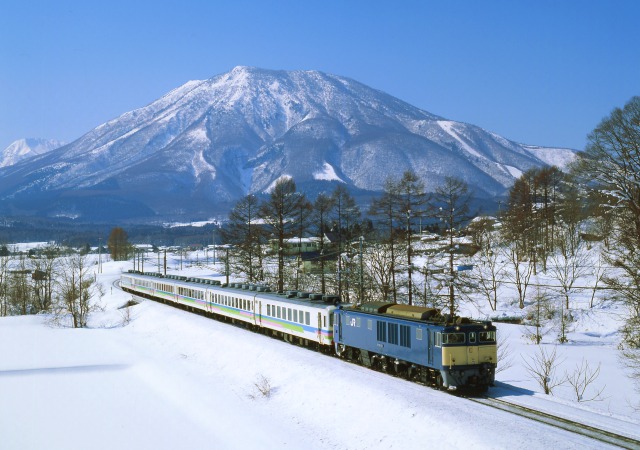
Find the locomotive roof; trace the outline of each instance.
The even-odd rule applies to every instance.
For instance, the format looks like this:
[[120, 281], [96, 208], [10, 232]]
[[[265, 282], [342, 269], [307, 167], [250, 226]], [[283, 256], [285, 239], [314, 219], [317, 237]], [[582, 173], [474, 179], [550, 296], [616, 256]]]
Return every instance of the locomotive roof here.
[[484, 321], [474, 320], [464, 317], [455, 317], [451, 318], [440, 313], [437, 309], [413, 305], [379, 302], [369, 302], [358, 305], [343, 305], [344, 310], [349, 309], [369, 314], [395, 317], [419, 322], [442, 325], [463, 327], [466, 325], [491, 325], [491, 321]]

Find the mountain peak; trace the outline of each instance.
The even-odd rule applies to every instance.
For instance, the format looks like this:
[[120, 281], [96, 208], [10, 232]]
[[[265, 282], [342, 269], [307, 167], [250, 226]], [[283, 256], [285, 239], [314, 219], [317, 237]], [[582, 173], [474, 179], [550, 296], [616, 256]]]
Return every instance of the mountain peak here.
[[522, 145], [471, 125], [444, 119], [349, 78], [313, 71], [268, 70], [238, 65], [227, 72], [206, 80], [188, 82], [146, 106], [126, 113], [94, 129], [54, 154], [30, 160], [12, 171], [0, 170], [0, 213], [27, 213], [33, 210], [45, 215], [79, 214], [94, 218], [99, 214], [110, 217], [173, 218], [179, 215], [189, 219], [206, 217], [218, 211], [224, 213], [240, 198], [249, 193], [263, 194], [281, 176], [290, 176], [312, 196], [340, 181], [356, 192], [372, 194], [381, 191], [386, 177], [398, 177], [410, 169], [423, 179], [427, 190], [435, 190], [448, 175], [464, 179], [478, 196], [490, 197], [504, 193], [519, 174], [531, 168], [542, 166], [558, 151]]
[[46, 153], [60, 147], [65, 144], [60, 141], [50, 139], [34, 138], [23, 138], [15, 141], [0, 153], [0, 167], [8, 167], [26, 159]]

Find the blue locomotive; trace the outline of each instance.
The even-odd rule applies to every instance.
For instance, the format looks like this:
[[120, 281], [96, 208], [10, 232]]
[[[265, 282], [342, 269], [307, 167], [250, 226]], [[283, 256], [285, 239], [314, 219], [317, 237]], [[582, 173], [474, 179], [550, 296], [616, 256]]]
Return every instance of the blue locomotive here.
[[238, 283], [223, 286], [215, 280], [130, 271], [121, 276], [120, 284], [123, 290], [141, 298], [146, 298], [181, 307], [191, 311], [198, 311], [224, 321], [242, 325], [252, 330], [277, 337], [289, 342], [308, 347], [313, 346], [326, 353], [333, 352], [340, 357], [377, 370], [388, 372], [440, 388], [484, 390], [493, 384], [497, 362], [496, 329], [490, 322], [472, 321], [468, 319], [443, 317], [436, 309], [389, 303], [368, 303], [358, 306], [340, 304], [338, 297], [295, 291], [272, 293], [267, 286]]
[[355, 307], [340, 307], [334, 311], [334, 339], [335, 351], [339, 356], [371, 368], [389, 372], [441, 388], [485, 390], [494, 383], [497, 360], [496, 327], [489, 322], [472, 321], [464, 318], [449, 318], [441, 316], [436, 309], [389, 303], [368, 303]]

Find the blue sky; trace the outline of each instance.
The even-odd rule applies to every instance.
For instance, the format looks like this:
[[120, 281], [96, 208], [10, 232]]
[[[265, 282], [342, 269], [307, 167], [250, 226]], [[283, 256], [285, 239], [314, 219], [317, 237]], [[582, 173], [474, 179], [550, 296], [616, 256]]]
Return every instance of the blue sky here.
[[640, 1], [629, 0], [433, 1], [319, 0], [278, 1], [116, 0], [111, 2], [2, 0], [0, 4], [0, 150], [21, 137], [40, 137], [71, 141], [98, 125], [125, 112], [145, 105], [189, 80], [209, 78], [241, 65], [272, 69], [317, 70], [350, 77], [428, 111], [451, 119], [471, 123], [522, 143], [583, 149], [587, 134], [615, 107], [622, 106], [634, 95], [640, 95]]

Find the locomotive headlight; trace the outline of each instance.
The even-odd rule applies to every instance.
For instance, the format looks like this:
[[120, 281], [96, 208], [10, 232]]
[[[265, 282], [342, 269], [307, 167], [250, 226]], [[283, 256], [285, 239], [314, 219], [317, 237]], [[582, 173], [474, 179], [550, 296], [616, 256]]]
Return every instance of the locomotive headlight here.
[[459, 331], [460, 329], [459, 325], [458, 327], [457, 325], [455, 328], [456, 331]]

